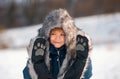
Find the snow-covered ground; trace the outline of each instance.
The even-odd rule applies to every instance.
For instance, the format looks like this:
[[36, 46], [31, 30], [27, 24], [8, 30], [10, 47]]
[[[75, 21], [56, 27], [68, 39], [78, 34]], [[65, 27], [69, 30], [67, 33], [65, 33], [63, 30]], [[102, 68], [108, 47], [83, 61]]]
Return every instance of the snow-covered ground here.
[[3, 44], [6, 45], [10, 48], [17, 48], [25, 46], [27, 46], [31, 38], [35, 37], [37, 35], [38, 31], [38, 29], [42, 26], [40, 25], [35, 25], [33, 26], [25, 27], [12, 29], [6, 30], [0, 33], [0, 44], [3, 45]]
[[119, 63], [120, 59], [120, 53], [119, 51], [120, 47], [120, 43], [116, 43], [118, 44], [105, 44], [94, 46], [94, 48], [92, 52], [91, 56], [93, 67], [93, 75], [91, 79], [120, 79], [120, 75], [119, 77], [120, 71], [120, 61]]
[[14, 49], [0, 50], [0, 79], [23, 79], [22, 71], [25, 66], [27, 58], [28, 58], [27, 53], [25, 48], [21, 48], [23, 49]]
[[[119, 48], [120, 50], [120, 26], [119, 28], [120, 22], [120, 13], [114, 13], [116, 14], [104, 15], [94, 16], [79, 18], [75, 19], [75, 22], [77, 26], [81, 28], [88, 33], [91, 37], [93, 41], [93, 50], [91, 54], [91, 56], [93, 67], [93, 75], [91, 79], [120, 79], [119, 72], [120, 74], [120, 62], [119, 64], [120, 56]], [[19, 48], [28, 45], [30, 39], [37, 35], [37, 30], [42, 26], [40, 25], [35, 25], [35, 26], [20, 28], [13, 29], [7, 30], [1, 33], [0, 34], [0, 44], [7, 44], [9, 48], [5, 50], [4, 49], [0, 49], [0, 79], [23, 79], [22, 71], [26, 64], [26, 61], [28, 57], [26, 48]]]
[[[92, 52], [91, 56], [93, 67], [93, 75], [91, 79], [120, 79], [120, 75], [119, 77], [120, 71], [120, 61], [119, 63], [120, 57], [120, 53], [119, 51], [120, 47], [120, 43], [116, 44], [110, 44], [100, 45], [94, 46], [93, 52]], [[26, 64], [27, 59], [28, 57], [27, 52], [25, 48], [20, 48], [22, 49], [14, 49], [0, 50], [0, 79], [23, 79], [22, 71]]]

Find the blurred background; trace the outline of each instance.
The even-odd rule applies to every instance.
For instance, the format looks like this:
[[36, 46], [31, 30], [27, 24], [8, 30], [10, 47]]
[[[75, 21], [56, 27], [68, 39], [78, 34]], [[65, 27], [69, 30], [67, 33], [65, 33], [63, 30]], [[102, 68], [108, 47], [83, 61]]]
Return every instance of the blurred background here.
[[42, 24], [45, 17], [49, 12], [55, 9], [63, 8], [67, 10], [74, 19], [76, 25], [84, 31], [89, 34], [92, 40], [93, 44], [93, 50], [91, 54], [91, 56], [93, 67], [93, 75], [90, 79], [120, 79], [119, 72], [120, 74], [120, 62], [119, 64], [120, 56], [120, 51], [119, 53], [120, 45], [120, 0], [0, 0], [0, 79], [23, 79], [22, 71], [26, 64], [26, 62], [28, 58], [26, 47], [29, 43], [30, 39], [36, 36], [37, 34], [38, 29], [42, 27]]

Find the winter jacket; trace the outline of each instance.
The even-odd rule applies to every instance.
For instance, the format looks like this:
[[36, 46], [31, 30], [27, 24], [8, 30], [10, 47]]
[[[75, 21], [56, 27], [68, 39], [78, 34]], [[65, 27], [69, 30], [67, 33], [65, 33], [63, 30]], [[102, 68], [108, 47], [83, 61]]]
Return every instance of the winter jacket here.
[[51, 58], [50, 63], [50, 67], [51, 65], [50, 70], [52, 74], [53, 78], [53, 79], [57, 79], [57, 76], [60, 68], [66, 55], [66, 47], [64, 44], [62, 47], [58, 48], [56, 48], [52, 45], [50, 45], [50, 50], [49, 48], [50, 52], [50, 56], [49, 57]]
[[[39, 37], [43, 37], [47, 40], [49, 39], [49, 34], [51, 29], [56, 28], [62, 28], [64, 31], [66, 35], [65, 39], [66, 39], [65, 43], [66, 47], [66, 54], [64, 59], [60, 65], [60, 69], [57, 71], [58, 73], [57, 79], [90, 79], [86, 77], [92, 76], [91, 75], [91, 69], [90, 54], [92, 48], [91, 41], [90, 37], [87, 34], [77, 27], [76, 26], [72, 18], [68, 13], [66, 10], [62, 9], [57, 9], [59, 10], [55, 10], [49, 13], [46, 17], [43, 24], [43, 27], [39, 29], [39, 33], [38, 35]], [[88, 51], [84, 53], [83, 53], [79, 56], [77, 55], [76, 50], [77, 49], [76, 46], [77, 42], [76, 40], [79, 35], [84, 37], [87, 38], [88, 42]], [[46, 40], [46, 45], [47, 49], [46, 47], [45, 58], [45, 62], [41, 65], [38, 66], [41, 67], [44, 65], [47, 69], [46, 71], [49, 71], [48, 76], [51, 76], [51, 73], [49, 72], [51, 69], [51, 57], [49, 49], [50, 47], [49, 41], [47, 41]], [[39, 78], [39, 76], [36, 72], [34, 68], [34, 64], [33, 64], [30, 59], [29, 62], [27, 65], [29, 74], [31, 77], [31, 79], [42, 79], [44, 78]], [[31, 60], [31, 52], [28, 52], [30, 58]], [[43, 68], [38, 69], [40, 70]], [[90, 71], [90, 75], [89, 73]], [[47, 77], [46, 79], [48, 79]]]
[[[66, 54], [66, 46], [65, 45], [58, 49], [57, 49], [53, 46], [51, 44], [50, 49], [50, 53], [51, 51], [50, 55], [51, 61], [50, 60], [51, 66], [51, 67], [50, 71], [52, 75], [50, 75], [54, 77], [51, 79], [57, 79], [57, 74], [58, 76], [59, 69], [61, 66]], [[87, 70], [85, 74], [85, 78], [83, 79], [89, 79], [92, 75], [92, 64], [90, 59], [90, 62], [89, 62]], [[27, 62], [27, 66], [24, 68], [23, 73], [24, 79], [32, 79], [30, 75], [28, 66], [29, 62]], [[36, 69], [41, 71], [41, 69], [38, 68]], [[56, 60], [59, 58], [59, 61]], [[44, 74], [45, 76], [47, 75], [45, 74]], [[59, 51], [59, 56], [58, 54]], [[46, 79], [48, 79], [47, 77]]]

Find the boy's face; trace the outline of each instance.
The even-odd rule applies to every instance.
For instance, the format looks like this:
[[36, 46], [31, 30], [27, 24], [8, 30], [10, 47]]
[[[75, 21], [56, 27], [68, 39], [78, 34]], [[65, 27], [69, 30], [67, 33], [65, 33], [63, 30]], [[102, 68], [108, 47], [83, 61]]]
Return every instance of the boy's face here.
[[57, 48], [59, 48], [65, 44], [65, 34], [63, 30], [59, 28], [55, 28], [57, 29], [53, 29], [50, 33], [50, 43], [56, 47]]

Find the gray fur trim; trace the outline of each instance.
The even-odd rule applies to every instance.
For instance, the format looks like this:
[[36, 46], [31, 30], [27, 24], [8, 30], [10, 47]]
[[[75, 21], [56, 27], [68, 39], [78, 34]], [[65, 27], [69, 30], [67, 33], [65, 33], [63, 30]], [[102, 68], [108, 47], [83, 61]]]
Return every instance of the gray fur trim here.
[[38, 79], [38, 77], [34, 69], [33, 64], [31, 61], [32, 60], [27, 61], [30, 63], [27, 63], [27, 65], [29, 69], [29, 73], [31, 77], [31, 79]]
[[70, 59], [71, 58], [69, 54], [68, 56], [69, 53], [68, 52], [63, 62], [58, 75], [58, 79], [63, 79], [64, 75], [65, 75], [66, 71], [67, 68], [69, 63], [68, 62]]
[[[76, 56], [76, 37], [77, 35], [81, 35], [87, 37], [89, 41], [89, 50], [93, 49], [92, 48], [91, 43], [91, 41], [88, 35], [76, 27], [76, 26], [72, 18], [69, 14], [65, 9], [57, 9], [59, 10], [55, 10], [49, 13], [46, 17], [43, 24], [43, 27], [39, 29], [39, 33], [38, 36], [43, 37], [45, 37], [46, 40], [48, 40], [46, 44], [47, 48], [46, 52], [45, 53], [45, 62], [48, 68], [49, 69], [50, 69], [50, 65], [49, 50], [49, 39], [48, 41], [50, 30], [51, 30], [55, 28], [62, 28], [64, 31], [66, 35], [65, 39], [66, 39], [67, 50], [66, 58], [64, 60], [59, 73], [58, 75], [58, 79], [63, 79], [64, 76], [66, 72], [65, 70], [67, 69], [68, 63], [71, 58], [75, 58]], [[81, 77], [79, 78], [83, 78], [84, 77], [84, 73], [86, 72], [85, 68], [86, 69], [88, 64], [87, 63], [89, 62], [88, 58], [89, 60], [89, 56], [88, 56], [86, 64], [84, 68], [84, 70]], [[31, 55], [30, 56], [31, 58]]]
[[49, 37], [50, 30], [52, 30], [54, 28], [62, 28], [64, 31], [66, 35], [66, 44], [68, 47], [68, 51], [70, 54], [68, 55], [74, 55], [74, 56], [70, 56], [73, 57], [75, 57], [75, 54], [76, 53], [72, 53], [75, 52], [74, 48], [75, 48], [76, 40], [76, 34], [78, 30], [74, 23], [73, 19], [72, 18], [65, 9], [57, 9], [59, 10], [55, 10], [49, 13], [46, 17], [43, 24], [43, 27], [39, 29], [39, 36], [45, 36], [47, 40]]
[[85, 66], [81, 75], [80, 79], [84, 79], [85, 75], [85, 71], [86, 72], [90, 61], [90, 57], [92, 48], [92, 43], [90, 38], [89, 35], [84, 32], [80, 30], [81, 31], [78, 31], [77, 35], [81, 35], [86, 37], [88, 39], [88, 43], [89, 49], [88, 55]]
[[45, 62], [48, 68], [49, 71], [50, 69], [50, 60], [49, 53], [50, 55], [49, 48], [49, 42], [47, 40], [46, 44], [47, 48], [46, 47], [45, 58]]

